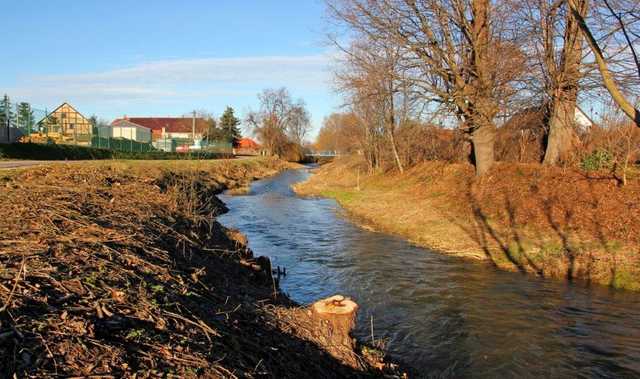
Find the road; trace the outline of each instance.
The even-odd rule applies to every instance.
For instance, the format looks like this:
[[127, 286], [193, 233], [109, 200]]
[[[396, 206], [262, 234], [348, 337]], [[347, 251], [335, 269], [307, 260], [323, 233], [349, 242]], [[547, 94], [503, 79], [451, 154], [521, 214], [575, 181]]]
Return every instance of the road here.
[[53, 163], [55, 161], [47, 161], [25, 160], [17, 160], [15, 161], [0, 161], [0, 169], [7, 169], [20, 168], [29, 167], [47, 164]]

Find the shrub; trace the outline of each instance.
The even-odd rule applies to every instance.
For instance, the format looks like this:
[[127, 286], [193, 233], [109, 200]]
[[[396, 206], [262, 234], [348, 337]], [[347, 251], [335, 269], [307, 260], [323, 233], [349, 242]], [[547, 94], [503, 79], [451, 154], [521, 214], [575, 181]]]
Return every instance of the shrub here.
[[581, 168], [585, 171], [591, 172], [592, 171], [596, 171], [604, 169], [609, 169], [612, 167], [614, 159], [612, 154], [606, 150], [599, 149], [592, 152], [584, 157], [581, 162]]
[[[451, 162], [459, 161], [465, 155], [464, 150], [463, 135], [457, 130], [447, 129], [432, 125], [426, 125], [411, 123], [398, 129], [396, 136], [400, 157], [406, 166], [412, 166], [424, 161], [435, 160], [439, 160]], [[393, 162], [393, 157], [389, 156], [385, 160], [389, 162]], [[386, 148], [385, 151], [390, 155], [390, 149]]]
[[540, 163], [544, 157], [546, 132], [545, 128], [546, 118], [544, 111], [538, 108], [531, 108], [515, 114], [506, 122], [497, 129], [495, 144], [495, 154], [496, 160], [507, 162], [534, 163]]

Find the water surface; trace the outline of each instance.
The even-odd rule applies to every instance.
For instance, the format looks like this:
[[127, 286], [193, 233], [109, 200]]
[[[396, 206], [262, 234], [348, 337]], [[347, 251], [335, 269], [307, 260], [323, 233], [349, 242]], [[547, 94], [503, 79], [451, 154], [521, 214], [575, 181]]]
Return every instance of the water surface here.
[[340, 207], [331, 199], [305, 199], [297, 197], [290, 188], [292, 184], [305, 180], [310, 174], [307, 169], [287, 171], [275, 177], [255, 182], [247, 196], [221, 196], [231, 211], [219, 218], [223, 224], [239, 229], [248, 236], [250, 246], [257, 254], [271, 257], [273, 264], [286, 267], [288, 275], [281, 282], [282, 289], [298, 302], [307, 303], [338, 293], [353, 297], [360, 306], [357, 335], [371, 339], [370, 321], [373, 316], [375, 339], [387, 338], [388, 350], [427, 376], [457, 377], [581, 377], [640, 378], [640, 294], [542, 279], [497, 270], [490, 266], [444, 255], [412, 245], [402, 239], [361, 229], [342, 217]]

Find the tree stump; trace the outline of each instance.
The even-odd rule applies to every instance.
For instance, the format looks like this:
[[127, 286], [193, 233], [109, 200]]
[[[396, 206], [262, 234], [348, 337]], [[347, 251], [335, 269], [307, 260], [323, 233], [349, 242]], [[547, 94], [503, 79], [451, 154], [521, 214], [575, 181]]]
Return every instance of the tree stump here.
[[335, 295], [328, 298], [315, 302], [311, 307], [310, 312], [310, 316], [313, 321], [316, 332], [317, 338], [332, 355], [355, 366], [359, 365], [358, 364], [354, 354], [355, 345], [350, 333], [354, 327], [358, 305], [352, 300], [341, 295]]

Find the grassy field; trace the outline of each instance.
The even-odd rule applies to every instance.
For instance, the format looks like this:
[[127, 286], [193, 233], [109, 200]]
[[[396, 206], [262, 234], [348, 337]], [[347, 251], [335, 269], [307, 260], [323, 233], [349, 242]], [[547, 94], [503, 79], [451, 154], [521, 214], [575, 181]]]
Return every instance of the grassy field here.
[[308, 182], [298, 185], [295, 189], [298, 194], [336, 198], [357, 222], [377, 230], [402, 236], [416, 244], [450, 254], [487, 261], [501, 268], [548, 277], [565, 278], [589, 281], [620, 288], [640, 290], [640, 185], [637, 175], [631, 175], [628, 186], [622, 187], [607, 173], [589, 174], [569, 169], [544, 168], [538, 165], [514, 165], [498, 164], [486, 178], [476, 179], [470, 165], [428, 162], [412, 168], [403, 174], [390, 172], [368, 175], [363, 161], [358, 157], [347, 157], [322, 167]]

